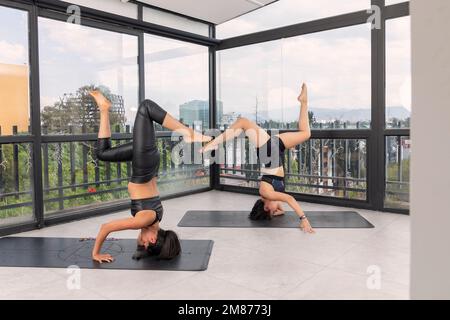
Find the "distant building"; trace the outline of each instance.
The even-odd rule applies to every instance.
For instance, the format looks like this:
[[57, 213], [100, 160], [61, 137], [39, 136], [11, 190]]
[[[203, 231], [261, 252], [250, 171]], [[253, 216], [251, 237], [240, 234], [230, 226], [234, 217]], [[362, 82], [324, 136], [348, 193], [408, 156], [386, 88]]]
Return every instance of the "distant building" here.
[[0, 100], [2, 104], [0, 120], [0, 135], [11, 135], [14, 133], [13, 127], [17, 128], [17, 133], [28, 132], [29, 120], [29, 68], [25, 65], [20, 65], [4, 64], [0, 63]]
[[[199, 100], [194, 100], [183, 104], [179, 106], [180, 119], [185, 125], [190, 126], [195, 126], [196, 129], [204, 129], [209, 128], [209, 108], [210, 106], [209, 101]], [[220, 100], [217, 103], [217, 119], [221, 120], [223, 113], [223, 104]]]
[[241, 115], [234, 112], [230, 112], [232, 113], [222, 114], [224, 115], [220, 118], [219, 119], [219, 127], [222, 131], [223, 130], [227, 128], [235, 122], [240, 116]]
[[[71, 105], [78, 106], [80, 113], [80, 120], [82, 125], [90, 126], [94, 126], [98, 124], [99, 120], [98, 106], [96, 105], [94, 100], [84, 92], [78, 92], [74, 94], [72, 93], [67, 93], [63, 95], [60, 102], [62, 107], [65, 107]], [[118, 119], [125, 119], [125, 109], [124, 104], [123, 97], [119, 95], [110, 94], [108, 97], [112, 104], [111, 109], [111, 113], [118, 115]]]

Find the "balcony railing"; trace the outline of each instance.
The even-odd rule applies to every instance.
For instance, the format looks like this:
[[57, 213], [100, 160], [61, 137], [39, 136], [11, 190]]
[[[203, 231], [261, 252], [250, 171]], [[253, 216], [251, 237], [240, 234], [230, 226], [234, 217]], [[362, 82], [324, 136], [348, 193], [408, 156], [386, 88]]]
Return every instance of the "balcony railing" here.
[[[367, 143], [366, 139], [311, 139], [310, 141], [285, 154], [285, 165], [286, 189], [291, 192], [359, 200], [367, 200], [368, 182], [366, 176], [366, 167], [367, 159], [366, 147]], [[257, 188], [261, 175], [259, 163], [253, 164], [248, 164], [243, 160], [239, 166], [234, 163], [234, 159], [249, 160], [249, 153], [253, 152], [249, 146], [247, 140], [239, 143], [237, 138], [233, 143], [231, 148], [225, 148], [225, 159], [230, 159], [227, 164], [220, 166], [220, 172], [221, 184], [251, 188]], [[398, 206], [407, 208], [409, 201], [409, 181], [403, 181], [403, 176], [398, 174], [393, 178], [386, 181], [386, 198]], [[398, 163], [392, 163], [387, 166], [397, 171], [402, 166]], [[401, 156], [396, 156], [397, 161], [404, 161]]]
[[[67, 210], [71, 210], [91, 204], [99, 204], [120, 199], [128, 199], [127, 186], [128, 179], [131, 174], [131, 163], [111, 164], [98, 161], [95, 156], [95, 141], [88, 142], [66, 142], [42, 143], [42, 164], [44, 204], [46, 214], [58, 214]], [[20, 216], [32, 212], [33, 202], [33, 194], [32, 185], [33, 177], [31, 144], [9, 143], [0, 145], [0, 218]], [[158, 137], [158, 144], [161, 155], [161, 160], [158, 185], [163, 195], [178, 193], [209, 186], [209, 169], [201, 165], [175, 165], [171, 160], [171, 151], [175, 142], [169, 137]]]
[[[55, 214], [71, 209], [94, 203], [103, 203], [128, 198], [127, 189], [127, 182], [131, 172], [131, 163], [118, 164], [102, 163], [95, 159], [94, 141], [79, 142], [75, 141], [42, 143], [42, 165], [44, 204], [46, 214]], [[314, 139], [285, 154], [287, 190], [296, 193], [302, 193], [361, 200], [367, 199], [366, 159], [366, 141], [362, 139]], [[32, 183], [33, 179], [32, 158], [32, 143], [0, 143], [0, 218], [24, 214], [24, 210], [32, 211], [33, 203]], [[176, 142], [172, 141], [169, 135], [162, 135], [158, 140], [161, 156], [161, 164], [159, 178], [159, 186], [163, 193], [174, 193], [186, 191], [186, 189], [209, 186], [209, 172], [204, 165], [174, 165], [171, 152]], [[220, 165], [221, 183], [225, 185], [236, 185], [242, 187], [257, 188], [260, 176], [259, 164], [249, 164], [248, 143], [244, 144], [247, 152], [238, 149], [237, 139], [232, 149], [225, 148], [225, 159], [245, 158], [242, 165], [232, 164]], [[386, 181], [386, 202], [406, 207], [409, 202], [409, 181], [402, 181], [403, 175], [395, 174]], [[392, 169], [398, 172], [403, 168], [399, 162], [403, 158], [397, 154], [397, 163], [392, 163]], [[394, 137], [398, 143], [400, 149], [401, 137]], [[12, 131], [17, 134], [17, 126]]]

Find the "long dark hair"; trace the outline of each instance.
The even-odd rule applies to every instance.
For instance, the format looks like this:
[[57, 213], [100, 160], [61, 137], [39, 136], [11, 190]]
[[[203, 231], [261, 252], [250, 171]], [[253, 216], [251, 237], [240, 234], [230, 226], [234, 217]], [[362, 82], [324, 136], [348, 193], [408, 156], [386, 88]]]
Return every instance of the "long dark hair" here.
[[256, 201], [253, 207], [251, 213], [250, 211], [249, 218], [252, 220], [270, 220], [271, 218], [270, 212], [265, 210], [264, 207], [265, 206], [263, 201], [264, 200], [260, 199]]
[[159, 259], [165, 260], [169, 260], [174, 258], [181, 253], [181, 245], [179, 239], [177, 235], [174, 231], [160, 229], [158, 232], [158, 243], [160, 240], [162, 244], [161, 246], [161, 250], [158, 256]]

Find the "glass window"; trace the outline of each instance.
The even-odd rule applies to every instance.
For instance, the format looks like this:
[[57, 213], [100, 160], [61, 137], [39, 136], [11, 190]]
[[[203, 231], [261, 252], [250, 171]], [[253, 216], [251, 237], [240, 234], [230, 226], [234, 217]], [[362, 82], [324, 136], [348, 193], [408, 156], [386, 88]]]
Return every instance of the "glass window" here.
[[319, 19], [360, 10], [365, 10], [370, 8], [370, 0], [347, 0], [343, 1], [327, 0], [318, 0], [314, 1], [304, 0], [279, 0], [279, 1], [224, 23], [217, 26], [216, 30], [217, 38], [224, 39], [250, 33], [257, 32], [298, 23]]
[[283, 111], [282, 64], [282, 50], [280, 40], [253, 45], [217, 52], [217, 104], [222, 106], [222, 114], [217, 114], [218, 127], [222, 130], [231, 125], [239, 116], [249, 118], [262, 126], [266, 124], [272, 127], [279, 127], [282, 122]]
[[234, 121], [239, 116], [247, 117], [266, 128], [297, 128], [299, 109], [297, 99], [302, 81], [309, 85], [311, 127], [317, 129], [370, 128], [371, 116], [371, 51], [370, 24], [355, 26], [275, 41], [221, 51], [218, 54], [218, 101], [223, 104], [223, 116], [217, 115], [219, 127], [223, 129]]
[[138, 41], [136, 36], [102, 30], [43, 18], [39, 18], [40, 78], [41, 100], [41, 112], [43, 132], [50, 134], [69, 134], [71, 129], [76, 133], [96, 133], [99, 117], [95, 103], [88, 93], [93, 88], [100, 88], [113, 103], [113, 109], [111, 121], [113, 129], [117, 131], [117, 127], [123, 132], [127, 125], [133, 124], [135, 114], [133, 112], [138, 104]]
[[411, 142], [410, 137], [393, 136], [393, 137], [386, 137], [386, 181], [385, 208], [409, 209], [409, 205], [410, 197], [409, 199], [410, 178]]
[[295, 104], [301, 82], [305, 82], [309, 84], [310, 101], [309, 105], [312, 118], [312, 128], [318, 129], [325, 128], [334, 128], [338, 129], [353, 128], [361, 129], [370, 128], [371, 116], [371, 39], [370, 24], [355, 26], [302, 36], [283, 40], [283, 107], [285, 111], [285, 122], [294, 121], [298, 108]]
[[28, 42], [28, 16], [27, 12], [0, 6], [0, 111], [1, 115], [0, 120], [0, 135], [29, 134], [30, 115], [29, 90], [29, 65]]
[[[45, 215], [60, 214], [86, 209], [96, 205], [109, 205], [126, 202], [129, 198], [127, 185], [132, 172], [131, 163], [107, 163], [98, 160], [95, 155], [95, 142], [68, 142], [64, 143], [51, 143], [42, 145], [42, 165]], [[202, 166], [178, 164], [171, 162], [172, 151], [177, 142], [172, 142], [170, 137], [158, 138], [158, 144], [160, 151], [161, 159], [158, 188], [163, 196], [184, 192], [189, 189], [193, 190], [209, 186], [209, 169]], [[113, 146], [119, 143], [123, 143], [126, 141], [113, 141]]]
[[[130, 3], [127, 1], [123, 1], [115, 0], [117, 1], [105, 0], [71, 0], [69, 3], [78, 5], [92, 8], [98, 10], [103, 11], [136, 19], [138, 18], [138, 12], [137, 5]], [[83, 14], [81, 11], [81, 17]]]
[[0, 144], [0, 226], [16, 224], [24, 222], [33, 220], [33, 197], [32, 184], [33, 178], [32, 155], [32, 144]]
[[295, 150], [286, 154], [287, 159], [286, 163], [287, 175], [286, 185], [288, 191], [357, 200], [366, 200], [367, 182], [366, 177], [367, 141], [355, 139], [312, 139]]
[[[207, 47], [150, 35], [145, 35], [145, 71], [146, 97], [161, 105], [167, 111], [186, 125], [199, 131], [205, 130], [209, 128], [209, 52]], [[182, 191], [197, 189], [209, 186], [209, 168], [201, 164], [194, 164], [194, 155], [193, 153], [189, 164], [178, 164], [170, 158], [161, 163], [161, 172], [158, 185], [162, 192], [173, 192], [178, 189]], [[170, 155], [175, 144], [169, 138], [161, 139], [160, 146], [162, 151]], [[179, 184], [169, 182], [181, 179]]]
[[173, 14], [163, 11], [151, 8], [144, 7], [144, 14], [143, 12], [144, 21], [184, 31], [194, 33], [208, 37], [209, 35], [209, 25]]
[[190, 126], [198, 123], [202, 124], [204, 129], [209, 128], [209, 71], [208, 48], [203, 46], [188, 43], [184, 42], [150, 35], [146, 35], [145, 40], [145, 54], [146, 96], [158, 103], [174, 116]]
[[411, 106], [412, 95], [411, 91], [412, 87], [411, 80], [411, 41], [410, 16], [392, 20], [387, 20], [386, 25], [386, 126], [389, 128], [410, 128]]
[[42, 145], [42, 156], [45, 214], [61, 213], [71, 209], [82, 209], [94, 204], [108, 204], [129, 198], [127, 188], [128, 178], [131, 174], [131, 165], [128, 163], [115, 164], [102, 162], [95, 158], [95, 142], [69, 142], [67, 143], [54, 143]]
[[[194, 148], [188, 148], [182, 151], [187, 153], [183, 156], [188, 160], [184, 163], [178, 163], [173, 160], [174, 151], [180, 145], [177, 141], [173, 141], [171, 137], [162, 137], [158, 139], [158, 144], [161, 156], [160, 169], [158, 180], [158, 189], [162, 195], [169, 195], [202, 189], [210, 186], [210, 174], [209, 167], [194, 161], [199, 159], [195, 152]], [[186, 155], [189, 151], [190, 155]]]

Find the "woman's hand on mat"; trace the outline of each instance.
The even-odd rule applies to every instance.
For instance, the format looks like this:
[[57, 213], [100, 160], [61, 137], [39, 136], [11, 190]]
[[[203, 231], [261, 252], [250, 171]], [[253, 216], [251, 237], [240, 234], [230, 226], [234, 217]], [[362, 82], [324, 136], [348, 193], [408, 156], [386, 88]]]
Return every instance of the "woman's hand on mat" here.
[[100, 91], [94, 90], [95, 91], [90, 91], [89, 93], [95, 100], [98, 106], [100, 111], [102, 111], [109, 112], [109, 111], [111, 107], [111, 103]]
[[114, 258], [109, 254], [93, 254], [92, 258], [93, 258], [94, 261], [101, 263], [106, 262], [106, 263], [110, 263], [114, 261]]
[[301, 90], [301, 92], [298, 98], [298, 101], [302, 104], [307, 104], [308, 100], [308, 92], [307, 87], [305, 83], [303, 83]]
[[311, 234], [316, 232], [314, 230], [311, 226], [308, 220], [309, 219], [303, 219], [300, 224], [300, 228], [306, 233], [310, 233]]

